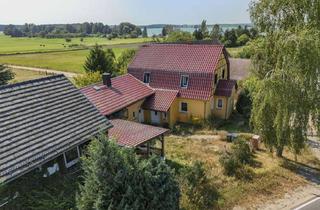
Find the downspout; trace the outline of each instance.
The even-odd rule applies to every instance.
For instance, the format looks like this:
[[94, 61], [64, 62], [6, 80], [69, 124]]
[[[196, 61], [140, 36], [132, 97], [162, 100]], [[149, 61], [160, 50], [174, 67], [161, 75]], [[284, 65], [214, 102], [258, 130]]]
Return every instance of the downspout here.
[[226, 106], [225, 119], [227, 119], [228, 107], [228, 99], [225, 101], [227, 101]]

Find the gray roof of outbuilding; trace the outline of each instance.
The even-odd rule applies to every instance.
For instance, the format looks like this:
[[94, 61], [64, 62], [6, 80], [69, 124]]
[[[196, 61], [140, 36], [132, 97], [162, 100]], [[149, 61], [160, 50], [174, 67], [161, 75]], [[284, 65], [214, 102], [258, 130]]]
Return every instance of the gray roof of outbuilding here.
[[87, 141], [93, 136], [112, 127], [110, 123], [84, 95], [63, 75], [53, 76], [0, 87], [0, 182], [8, 182], [55, 158], [71, 148]]

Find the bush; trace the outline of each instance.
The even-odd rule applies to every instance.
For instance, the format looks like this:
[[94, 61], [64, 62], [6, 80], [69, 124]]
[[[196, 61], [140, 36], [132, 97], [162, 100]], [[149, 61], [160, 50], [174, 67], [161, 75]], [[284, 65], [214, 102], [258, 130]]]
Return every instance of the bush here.
[[252, 179], [254, 173], [253, 172], [248, 166], [247, 164], [252, 164], [253, 162], [253, 155], [248, 144], [247, 144], [246, 140], [242, 139], [243, 138], [238, 138], [234, 143], [232, 146], [232, 150], [230, 153], [226, 153], [221, 156], [219, 160], [219, 161], [222, 166], [224, 170], [224, 173], [229, 176], [235, 176], [236, 178], [243, 179]]
[[88, 72], [90, 73], [86, 73], [82, 75], [80, 75], [75, 77], [74, 80], [75, 85], [79, 88], [94, 84], [100, 82], [101, 82], [102, 78], [100, 72], [94, 72], [92, 73]]
[[186, 169], [183, 174], [185, 174], [184, 179], [184, 185], [183, 189], [187, 198], [188, 202], [188, 206], [190, 206], [190, 209], [200, 209], [198, 210], [207, 209], [211, 209], [215, 206], [217, 199], [218, 201], [219, 194], [215, 186], [212, 185], [206, 174], [205, 168], [202, 162], [196, 161], [190, 168]]
[[233, 155], [240, 163], [245, 164], [251, 164], [253, 160], [253, 155], [250, 149], [250, 147], [245, 139], [241, 138], [238, 138], [234, 143], [232, 146], [233, 154]]
[[67, 42], [71, 42], [72, 41], [71, 38], [66, 38], [65, 41]]

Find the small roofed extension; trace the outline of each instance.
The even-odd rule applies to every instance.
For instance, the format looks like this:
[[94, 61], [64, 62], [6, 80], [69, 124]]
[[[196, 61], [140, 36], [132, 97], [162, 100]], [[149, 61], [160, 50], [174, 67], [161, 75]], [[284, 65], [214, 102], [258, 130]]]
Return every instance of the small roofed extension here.
[[[234, 107], [234, 99], [237, 86], [235, 80], [230, 80], [230, 65], [227, 51], [223, 45], [213, 44], [190, 43], [188, 44], [150, 44], [142, 46], [137, 53], [134, 59], [128, 68], [128, 73], [132, 75], [155, 90], [159, 89], [169, 91], [177, 91], [176, 98], [172, 101], [166, 99], [171, 97], [162, 95], [162, 99], [156, 102], [161, 103], [164, 101], [171, 101], [169, 112], [162, 112], [162, 117], [160, 117], [160, 123], [163, 118], [168, 118], [170, 126], [178, 122], [189, 122], [207, 118], [212, 115], [218, 118], [227, 119], [229, 118]], [[143, 106], [144, 115], [145, 117], [144, 121], [153, 123], [159, 122], [159, 118], [155, 116], [159, 110], [153, 110], [152, 107]]]

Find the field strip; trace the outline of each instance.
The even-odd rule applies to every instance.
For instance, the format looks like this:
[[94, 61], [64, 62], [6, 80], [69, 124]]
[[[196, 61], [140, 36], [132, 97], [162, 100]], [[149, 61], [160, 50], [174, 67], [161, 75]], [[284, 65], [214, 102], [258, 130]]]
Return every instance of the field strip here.
[[[68, 49], [53, 50], [41, 51], [28, 51], [16, 53], [0, 53], [0, 56], [9, 56], [35, 54], [43, 54], [56, 53], [63, 52], [78, 51], [91, 49], [95, 46], [93, 45], [89, 45], [91, 46], [85, 46], [76, 48]], [[109, 49], [116, 48], [138, 48], [143, 45], [146, 44], [151, 43], [149, 42], [144, 42], [140, 43], [128, 43], [110, 44], [102, 44], [99, 46], [103, 46], [101, 47]]]
[[75, 77], [80, 74], [67, 72], [54, 70], [50, 69], [47, 69], [31, 67], [22, 66], [12, 65], [5, 65], [8, 67], [14, 69], [26, 70], [31, 71], [42, 72], [50, 74], [62, 74], [69, 78], [71, 78]]

